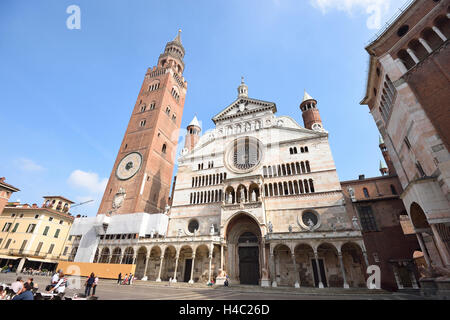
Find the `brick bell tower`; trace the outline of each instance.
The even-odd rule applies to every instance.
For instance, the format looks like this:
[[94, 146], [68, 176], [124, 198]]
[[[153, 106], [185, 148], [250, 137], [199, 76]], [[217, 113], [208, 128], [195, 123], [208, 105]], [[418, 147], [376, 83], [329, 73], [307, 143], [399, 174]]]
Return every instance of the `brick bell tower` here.
[[323, 128], [321, 119], [319, 111], [317, 108], [317, 101], [310, 96], [305, 90], [304, 95], [300, 107], [302, 114], [304, 125], [305, 128], [315, 130], [322, 130]]
[[166, 44], [164, 51], [159, 57], [157, 66], [148, 69], [146, 74], [115, 162], [97, 214], [123, 214], [140, 212], [155, 213], [163, 212], [168, 204], [176, 150], [187, 88], [187, 83], [182, 76], [185, 66], [183, 61], [185, 50], [181, 42], [181, 29], [174, 40]]

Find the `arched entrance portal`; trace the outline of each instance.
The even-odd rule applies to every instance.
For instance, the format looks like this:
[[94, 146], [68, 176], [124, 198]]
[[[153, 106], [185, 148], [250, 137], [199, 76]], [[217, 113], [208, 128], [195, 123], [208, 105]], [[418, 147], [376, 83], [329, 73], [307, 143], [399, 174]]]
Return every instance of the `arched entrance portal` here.
[[240, 283], [244, 284], [259, 285], [259, 253], [258, 240], [257, 236], [250, 232], [245, 232], [239, 237], [238, 242], [239, 267]]
[[241, 284], [258, 285], [260, 280], [262, 261], [262, 254], [261, 245], [262, 241], [261, 232], [259, 225], [255, 219], [246, 213], [239, 213], [230, 220], [227, 226], [226, 237], [228, 245], [228, 255], [229, 267], [227, 271], [232, 281], [237, 282]]

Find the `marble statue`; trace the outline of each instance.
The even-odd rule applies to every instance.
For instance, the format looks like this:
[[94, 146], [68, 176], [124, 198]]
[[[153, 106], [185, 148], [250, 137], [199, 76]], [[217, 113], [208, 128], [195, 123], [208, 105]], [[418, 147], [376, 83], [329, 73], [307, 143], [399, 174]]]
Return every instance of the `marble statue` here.
[[311, 228], [314, 227], [315, 224], [314, 223], [311, 219], [308, 219], [307, 223], [309, 224], [307, 225]]
[[292, 232], [293, 227], [292, 229], [292, 225], [289, 224], [288, 228], [289, 232]]
[[272, 233], [273, 231], [273, 226], [270, 220], [268, 224], [269, 233]]
[[251, 200], [252, 202], [256, 202], [256, 192], [254, 189], [252, 193]]
[[113, 209], [117, 209], [121, 207], [123, 203], [124, 199], [125, 201], [126, 194], [125, 190], [121, 187], [115, 195], [113, 199], [112, 207]]
[[358, 225], [358, 220], [356, 216], [355, 215], [352, 219], [353, 227], [355, 230], [360, 230], [359, 223]]
[[240, 201], [241, 203], [245, 202], [245, 192], [244, 188], [241, 188], [240, 191]]
[[211, 224], [210, 231], [210, 235], [214, 235], [215, 231], [215, 229], [214, 224]]
[[170, 207], [168, 204], [165, 206], [164, 214], [166, 214], [167, 215], [169, 211]]

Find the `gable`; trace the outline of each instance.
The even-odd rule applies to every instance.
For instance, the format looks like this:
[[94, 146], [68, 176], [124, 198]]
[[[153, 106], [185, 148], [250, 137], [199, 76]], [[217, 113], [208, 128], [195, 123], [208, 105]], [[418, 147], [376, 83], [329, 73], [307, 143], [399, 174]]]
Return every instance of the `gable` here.
[[265, 111], [270, 109], [273, 113], [277, 112], [275, 103], [249, 98], [238, 98], [218, 114], [211, 119], [216, 124], [221, 121], [236, 117], [239, 117], [244, 115], [256, 113]]

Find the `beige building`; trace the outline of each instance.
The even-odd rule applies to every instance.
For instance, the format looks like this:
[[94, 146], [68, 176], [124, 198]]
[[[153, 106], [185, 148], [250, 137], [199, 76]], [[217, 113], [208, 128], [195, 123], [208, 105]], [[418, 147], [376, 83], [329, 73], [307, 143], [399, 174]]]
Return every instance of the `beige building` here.
[[70, 253], [65, 245], [71, 227], [74, 219], [69, 212], [70, 207], [73, 202], [63, 197], [57, 196], [44, 197], [44, 202], [42, 206], [14, 203], [8, 203], [4, 209], [0, 216], [0, 267], [12, 265], [14, 269], [21, 270], [25, 268], [42, 269], [53, 270], [60, 259], [67, 259]]
[[391, 160], [402, 186], [403, 191], [400, 195], [412, 224], [425, 259], [428, 265], [439, 268], [450, 267], [450, 173], [450, 87], [449, 83], [450, 53], [448, 46], [450, 35], [450, 1], [440, 1], [417, 0], [409, 3], [397, 17], [365, 48], [370, 55], [370, 62], [366, 94], [361, 104], [368, 105], [371, 113], [382, 136]]

